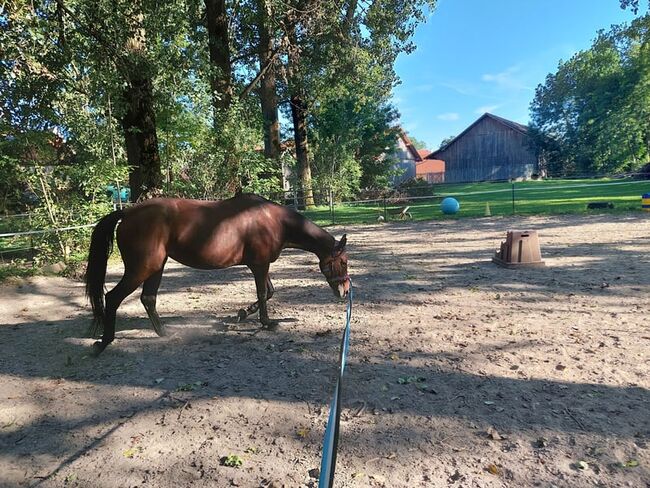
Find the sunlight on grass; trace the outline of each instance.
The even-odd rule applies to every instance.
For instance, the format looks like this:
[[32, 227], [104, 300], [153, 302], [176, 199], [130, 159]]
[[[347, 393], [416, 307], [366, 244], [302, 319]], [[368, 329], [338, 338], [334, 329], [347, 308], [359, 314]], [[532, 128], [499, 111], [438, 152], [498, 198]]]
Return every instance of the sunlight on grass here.
[[[488, 203], [491, 216], [505, 216], [514, 214], [531, 215], [617, 213], [635, 211], [641, 211], [641, 195], [650, 191], [650, 181], [601, 179], [597, 180], [552, 180], [519, 182], [515, 183], [514, 199], [515, 203], [513, 212], [512, 183], [487, 183], [438, 185], [434, 188], [435, 197], [406, 200], [398, 204], [387, 204], [385, 213], [383, 201], [357, 204], [353, 202], [336, 204], [333, 214], [327, 206], [317, 207], [306, 212], [306, 216], [321, 225], [363, 223], [377, 223], [380, 216], [389, 220], [396, 218], [390, 213], [408, 205], [414, 220], [424, 220], [475, 217], [484, 217]], [[458, 214], [451, 216], [444, 215], [440, 210], [440, 201], [446, 196], [454, 196], [460, 203], [461, 207]], [[614, 209], [587, 209], [588, 202], [598, 202], [614, 203]]]

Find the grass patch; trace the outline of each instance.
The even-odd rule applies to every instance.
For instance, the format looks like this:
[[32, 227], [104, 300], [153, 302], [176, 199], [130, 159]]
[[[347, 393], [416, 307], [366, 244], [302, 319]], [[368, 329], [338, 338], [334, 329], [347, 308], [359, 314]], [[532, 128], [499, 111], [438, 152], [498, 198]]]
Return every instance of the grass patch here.
[[[446, 184], [434, 186], [434, 197], [411, 200], [398, 204], [387, 204], [387, 213], [408, 204], [414, 220], [422, 220], [481, 217], [485, 216], [486, 204], [489, 204], [491, 215], [532, 215], [617, 213], [633, 211], [641, 211], [641, 195], [650, 191], [650, 181], [601, 179], [589, 180], [550, 180], [519, 182], [515, 183], [513, 212], [513, 196], [511, 183]], [[353, 203], [336, 204], [332, 218], [329, 207], [316, 207], [305, 212], [306, 216], [321, 225], [364, 223], [376, 223], [379, 216], [384, 214], [383, 202], [357, 204]], [[460, 211], [452, 216], [445, 216], [440, 209], [440, 201], [447, 196], [452, 196], [460, 202]], [[606, 201], [614, 204], [614, 209], [587, 210], [587, 203], [596, 201]]]

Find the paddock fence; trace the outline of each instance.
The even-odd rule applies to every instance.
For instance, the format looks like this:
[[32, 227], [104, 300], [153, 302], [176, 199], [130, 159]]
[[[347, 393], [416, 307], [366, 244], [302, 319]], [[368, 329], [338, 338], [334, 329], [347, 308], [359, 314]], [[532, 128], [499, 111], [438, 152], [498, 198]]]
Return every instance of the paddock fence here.
[[[495, 216], [581, 213], [587, 215], [593, 213], [616, 213], [642, 210], [642, 195], [650, 193], [650, 180], [624, 178], [595, 181], [574, 180], [479, 183], [413, 187], [377, 198], [352, 200], [337, 200], [322, 192], [314, 192], [314, 206], [309, 206], [303, 192], [290, 192], [283, 197], [284, 203], [296, 208], [319, 225], [342, 225], [356, 223], [381, 223], [404, 220], [421, 220]], [[456, 199], [460, 204], [459, 212], [446, 216], [441, 209], [441, 202], [448, 197]]]
[[[294, 208], [319, 225], [380, 224], [399, 221], [464, 218], [469, 217], [578, 213], [613, 213], [642, 211], [642, 196], [650, 193], [650, 180], [627, 177], [581, 180], [547, 180], [514, 182], [510, 181], [460, 184], [431, 184], [406, 188], [373, 198], [353, 199], [337, 198], [333, 191], [314, 188], [310, 195], [303, 191], [291, 191], [266, 196], [279, 203]], [[94, 223], [55, 228], [34, 228], [30, 213], [0, 215], [0, 265], [17, 259], [31, 261], [45, 250], [61, 245], [61, 241], [70, 240], [88, 241]], [[448, 197], [455, 198], [461, 207], [455, 215], [445, 215], [441, 210], [441, 201]], [[57, 238], [66, 235], [66, 240]], [[61, 254], [65, 255], [65, 249], [61, 249]]]

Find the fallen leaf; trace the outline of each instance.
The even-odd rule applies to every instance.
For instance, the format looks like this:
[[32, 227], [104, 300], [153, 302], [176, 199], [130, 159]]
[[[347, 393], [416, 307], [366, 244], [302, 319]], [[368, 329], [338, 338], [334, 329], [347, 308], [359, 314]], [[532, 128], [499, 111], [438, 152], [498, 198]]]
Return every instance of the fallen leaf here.
[[137, 446], [135, 446], [123, 452], [123, 455], [128, 458], [132, 458], [138, 453], [142, 450], [141, 447]]
[[76, 473], [71, 473], [67, 475], [66, 476], [64, 479], [64, 484], [72, 483], [72, 482], [76, 481], [77, 477]]
[[491, 464], [487, 466], [487, 471], [492, 474], [495, 475], [500, 476], [501, 474], [501, 470], [495, 464]]
[[586, 462], [581, 460], [575, 463], [576, 468], [580, 469], [581, 470], [585, 470], [589, 468], [589, 464]]
[[300, 427], [296, 432], [299, 437], [302, 438], [306, 438], [307, 436], [310, 432], [310, 428], [306, 427]]
[[639, 464], [638, 460], [634, 459], [631, 459], [624, 463], [622, 463], [622, 467], [628, 468], [633, 467], [638, 467], [639, 465]]
[[243, 459], [236, 455], [231, 454], [231, 455], [226, 456], [221, 458], [221, 464], [228, 467], [232, 467], [237, 468], [241, 467], [243, 463]]

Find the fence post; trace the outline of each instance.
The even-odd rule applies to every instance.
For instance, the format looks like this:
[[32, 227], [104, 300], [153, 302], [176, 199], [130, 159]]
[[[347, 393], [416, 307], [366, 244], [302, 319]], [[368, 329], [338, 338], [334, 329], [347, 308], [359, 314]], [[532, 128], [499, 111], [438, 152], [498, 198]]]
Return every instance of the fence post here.
[[384, 221], [386, 222], [388, 221], [387, 214], [387, 206], [386, 197], [384, 197], [383, 200], [383, 205]]
[[512, 212], [514, 216], [515, 214], [515, 184], [513, 180], [512, 185]]
[[331, 188], [330, 186], [328, 198], [329, 199], [330, 215], [332, 225], [336, 224], [335, 223], [334, 216], [334, 210], [333, 193]]

